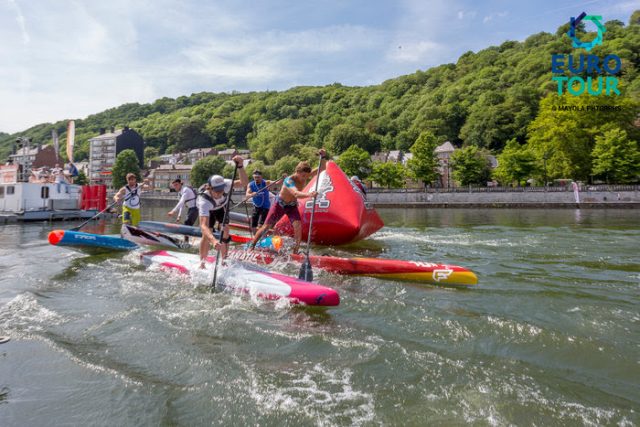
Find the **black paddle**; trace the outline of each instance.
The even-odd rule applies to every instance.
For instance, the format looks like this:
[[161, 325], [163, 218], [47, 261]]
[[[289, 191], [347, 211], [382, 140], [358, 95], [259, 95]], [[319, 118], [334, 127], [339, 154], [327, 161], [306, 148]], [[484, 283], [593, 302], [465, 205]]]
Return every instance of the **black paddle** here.
[[308, 233], [307, 246], [305, 255], [305, 259], [301, 267], [299, 274], [299, 279], [309, 282], [313, 282], [313, 273], [309, 257], [311, 237], [314, 214], [315, 214], [317, 194], [320, 178], [320, 168], [322, 164], [322, 155], [319, 155], [320, 158], [316, 176], [315, 190], [315, 194], [313, 200], [313, 205], [310, 220]]
[[231, 198], [233, 191], [238, 167], [237, 162], [234, 169], [233, 176], [231, 183], [231, 188], [229, 192], [228, 198], [225, 204], [225, 211], [223, 216], [222, 227], [220, 233], [219, 245], [216, 254], [216, 263], [214, 269], [213, 281], [212, 284], [211, 289], [214, 290], [216, 286], [217, 277], [217, 273], [220, 257], [220, 248], [223, 244], [222, 241], [224, 237], [224, 228], [228, 218], [230, 209]]
[[[78, 231], [88, 223], [98, 217], [105, 212], [109, 210], [119, 203], [120, 203], [120, 201], [114, 201], [113, 203], [108, 206], [103, 210], [87, 220], [85, 222], [78, 226], [70, 229], [70, 231]], [[133, 195], [135, 193], [131, 193], [121, 201], [122, 202], [128, 201]]]
[[79, 230], [91, 221], [95, 219], [101, 215], [102, 214], [109, 210], [117, 204], [120, 203], [116, 201], [111, 204], [106, 208], [92, 217], [87, 220], [80, 225], [76, 227], [70, 229], [70, 231], [77, 231]]
[[[234, 204], [231, 208], [232, 209], [234, 209], [240, 205], [247, 202], [255, 196], [251, 196], [247, 197], [238, 203]], [[280, 181], [284, 179], [284, 177], [281, 178], [273, 182], [262, 189], [260, 189], [260, 192], [266, 190], [267, 190], [272, 186], [276, 184]]]

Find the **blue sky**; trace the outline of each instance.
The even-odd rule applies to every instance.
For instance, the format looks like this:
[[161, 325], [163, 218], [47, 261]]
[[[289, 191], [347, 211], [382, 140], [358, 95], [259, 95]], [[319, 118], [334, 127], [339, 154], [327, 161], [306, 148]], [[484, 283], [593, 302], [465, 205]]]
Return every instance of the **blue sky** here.
[[593, 0], [589, 1], [541, 0], [524, 2], [496, 0], [482, 2], [467, 0], [340, 1], [336, 0], [299, 1], [93, 0], [0, 0], [0, 131], [15, 132], [39, 123], [86, 116], [128, 102], [150, 102], [164, 96], [175, 97], [202, 91], [220, 92], [225, 91], [280, 90], [300, 85], [324, 85], [334, 83], [363, 86], [456, 60], [464, 51], [475, 51], [510, 40], [521, 40], [540, 31], [554, 32], [561, 25], [581, 12], [603, 15], [604, 20], [619, 19], [626, 23], [633, 10], [640, 9], [640, 0]]

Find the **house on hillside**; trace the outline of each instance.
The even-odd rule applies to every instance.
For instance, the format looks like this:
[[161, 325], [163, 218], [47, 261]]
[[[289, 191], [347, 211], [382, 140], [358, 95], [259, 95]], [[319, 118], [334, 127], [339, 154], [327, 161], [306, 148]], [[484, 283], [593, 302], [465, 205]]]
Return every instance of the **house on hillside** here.
[[53, 168], [56, 163], [61, 163], [61, 161], [56, 155], [54, 147], [51, 145], [37, 145], [34, 147], [23, 147], [17, 150], [15, 154], [10, 155], [9, 158], [12, 164], [22, 166], [22, 169], [27, 171], [33, 168], [41, 168], [39, 167]]
[[456, 149], [449, 141], [447, 141], [435, 148], [434, 152], [438, 158], [439, 166], [438, 168], [439, 180], [436, 184], [439, 187], [444, 188], [448, 188], [454, 186], [454, 182], [451, 175], [450, 165], [449, 164], [451, 156]]
[[227, 149], [219, 151], [218, 154], [221, 157], [226, 161], [232, 160], [234, 156], [239, 154], [238, 150], [237, 150], [233, 148], [229, 148], [231, 149]]
[[89, 150], [90, 157], [89, 164], [89, 178], [90, 184], [102, 184], [107, 185], [107, 188], [112, 188], [112, 182], [111, 171], [116, 158], [119, 153], [127, 149], [133, 150], [137, 156], [140, 168], [144, 168], [144, 140], [137, 132], [125, 126], [123, 129], [116, 130], [111, 127], [111, 132], [107, 133], [104, 128], [100, 129], [100, 134], [89, 140], [90, 145]]
[[165, 164], [151, 170], [148, 177], [150, 184], [154, 190], [171, 192], [170, 184], [176, 179], [180, 179], [187, 186], [191, 185], [190, 180], [190, 176], [193, 165], [175, 164]]
[[217, 150], [213, 148], [201, 148], [197, 149], [193, 149], [187, 153], [187, 158], [190, 163], [193, 164], [199, 160], [208, 156], [213, 156], [218, 154]]

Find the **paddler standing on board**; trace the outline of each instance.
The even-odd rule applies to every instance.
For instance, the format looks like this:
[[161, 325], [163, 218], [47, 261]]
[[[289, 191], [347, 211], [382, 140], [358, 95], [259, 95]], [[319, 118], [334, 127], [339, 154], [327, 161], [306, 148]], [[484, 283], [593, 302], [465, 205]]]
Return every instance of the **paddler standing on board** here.
[[[294, 254], [298, 253], [302, 235], [301, 218], [298, 209], [298, 204], [297, 199], [307, 198], [311, 198], [316, 195], [316, 191], [304, 192], [302, 191], [307, 184], [308, 180], [312, 178], [325, 169], [325, 159], [320, 164], [320, 170], [316, 169], [312, 170], [308, 162], [300, 162], [296, 167], [294, 174], [284, 179], [282, 187], [276, 201], [272, 204], [264, 224], [256, 233], [250, 245], [251, 249], [255, 248], [256, 244], [265, 233], [269, 230], [286, 214], [294, 229], [295, 245], [293, 249]], [[324, 149], [320, 149], [318, 154], [324, 158], [326, 153]]]
[[268, 214], [271, 204], [270, 198], [271, 194], [267, 187], [271, 186], [275, 181], [264, 180], [260, 170], [255, 170], [252, 175], [254, 179], [247, 185], [246, 198], [252, 197], [252, 202], [254, 206], [254, 210], [251, 219], [251, 232], [255, 233], [258, 226], [262, 226], [264, 223]]
[[[228, 242], [230, 241], [230, 235], [227, 216], [227, 223], [223, 225], [227, 201], [232, 192], [232, 188], [246, 188], [248, 184], [248, 179], [245, 171], [243, 167], [244, 161], [242, 157], [237, 155], [232, 159], [236, 164], [240, 179], [233, 181], [230, 179], [225, 179], [219, 175], [213, 175], [209, 178], [207, 183], [202, 186], [198, 194], [197, 203], [200, 227], [202, 232], [202, 238], [200, 246], [200, 250], [201, 268], [205, 269], [205, 262], [210, 245], [220, 252], [222, 258], [226, 258]], [[222, 228], [222, 234], [220, 240], [216, 239], [213, 233], [213, 228], [218, 222], [218, 229]]]
[[146, 178], [142, 184], [138, 184], [136, 175], [133, 173], [128, 173], [126, 176], [127, 184], [118, 191], [114, 196], [114, 201], [119, 203], [120, 201], [124, 200], [123, 207], [123, 215], [122, 213], [123, 224], [129, 224], [135, 226], [138, 224], [141, 218], [140, 209], [140, 192], [151, 189]]

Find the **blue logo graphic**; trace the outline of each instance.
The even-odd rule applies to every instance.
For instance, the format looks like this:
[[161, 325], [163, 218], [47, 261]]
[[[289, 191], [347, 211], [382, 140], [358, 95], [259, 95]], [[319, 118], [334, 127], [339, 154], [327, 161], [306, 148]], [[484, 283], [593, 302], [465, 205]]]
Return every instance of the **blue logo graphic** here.
[[[607, 31], [601, 21], [603, 16], [591, 15], [587, 15], [583, 12], [576, 18], [571, 16], [570, 23], [570, 27], [568, 33], [567, 33], [572, 40], [574, 48], [583, 48], [588, 52], [594, 47], [603, 43], [603, 34]], [[584, 42], [579, 39], [576, 34], [576, 27], [584, 20], [591, 21], [597, 26], [597, 36], [591, 42]]]

